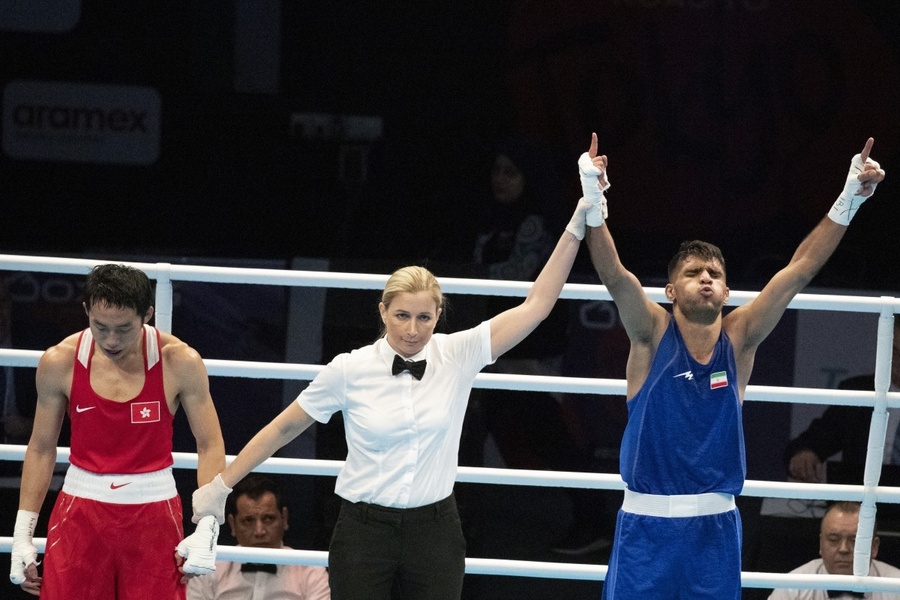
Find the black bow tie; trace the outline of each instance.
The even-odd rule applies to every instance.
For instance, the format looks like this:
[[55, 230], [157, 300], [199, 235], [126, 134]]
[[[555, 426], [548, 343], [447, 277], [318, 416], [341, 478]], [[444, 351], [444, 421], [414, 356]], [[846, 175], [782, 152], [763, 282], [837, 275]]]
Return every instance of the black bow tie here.
[[827, 590], [827, 594], [829, 598], [834, 598], [839, 597], [843, 595], [849, 595], [853, 597], [860, 598], [864, 598], [864, 593], [862, 592], [851, 591], [839, 590]]
[[409, 370], [413, 377], [420, 381], [423, 376], [426, 368], [426, 360], [415, 361], [405, 360], [400, 355], [395, 355], [392, 367], [392, 375], [396, 375], [406, 370]]
[[241, 572], [247, 572], [251, 573], [256, 572], [265, 572], [273, 574], [277, 574], [277, 567], [275, 564], [265, 563], [243, 563], [241, 566]]

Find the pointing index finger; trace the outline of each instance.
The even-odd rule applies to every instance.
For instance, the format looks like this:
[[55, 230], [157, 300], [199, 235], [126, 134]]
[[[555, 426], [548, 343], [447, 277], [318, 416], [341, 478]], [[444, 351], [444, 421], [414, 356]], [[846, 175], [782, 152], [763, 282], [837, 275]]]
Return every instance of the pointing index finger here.
[[868, 159], [871, 150], [874, 143], [874, 138], [869, 137], [867, 141], [864, 148], [861, 153], [861, 159], [864, 165]]

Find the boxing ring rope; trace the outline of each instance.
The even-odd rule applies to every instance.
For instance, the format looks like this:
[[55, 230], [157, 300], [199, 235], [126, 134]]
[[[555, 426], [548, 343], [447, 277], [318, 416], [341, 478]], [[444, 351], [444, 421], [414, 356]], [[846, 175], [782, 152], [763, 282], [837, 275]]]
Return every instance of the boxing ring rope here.
[[[876, 354], [875, 392], [749, 385], [744, 400], [754, 401], [874, 406], [863, 485], [816, 484], [747, 480], [741, 495], [749, 496], [819, 500], [862, 500], [853, 576], [742, 572], [742, 586], [759, 588], [787, 587], [811, 589], [843, 588], [864, 591], [900, 591], [900, 578], [868, 577], [869, 543], [873, 534], [876, 502], [900, 503], [900, 488], [878, 486], [887, 420], [887, 408], [900, 407], [900, 393], [889, 392], [894, 313], [900, 312], [900, 299], [799, 293], [789, 305], [790, 309], [842, 311], [879, 314]], [[142, 269], [156, 282], [156, 326], [170, 332], [172, 320], [172, 281], [184, 281], [381, 290], [388, 276], [346, 273], [247, 268], [231, 268], [117, 261]], [[460, 466], [457, 482], [621, 490], [625, 486], [618, 474], [520, 470]], [[625, 380], [479, 373], [474, 383], [477, 388], [625, 395]], [[593, 580], [605, 580], [607, 565], [466, 558], [466, 574]], [[319, 365], [204, 359], [210, 376], [299, 380], [311, 380], [323, 367]], [[327, 565], [327, 552], [219, 546], [219, 559], [287, 564]], [[0, 255], [0, 270], [85, 275], [93, 266], [109, 260]], [[522, 282], [438, 277], [445, 293], [515, 296], [525, 296], [532, 283]], [[285, 474], [336, 476], [344, 461], [270, 457], [256, 471]], [[560, 299], [611, 300], [603, 285], [566, 284]], [[0, 366], [36, 367], [42, 351], [0, 349]], [[25, 446], [0, 444], [0, 460], [24, 460]], [[174, 468], [196, 468], [196, 453], [174, 453]], [[757, 296], [756, 292], [731, 291], [730, 305], [743, 305]], [[667, 303], [663, 288], [645, 288], [650, 299]], [[13, 538], [0, 536], [0, 552], [10, 552]], [[68, 448], [59, 448], [57, 463], [68, 463]], [[35, 538], [35, 545], [42, 551], [46, 539]]]

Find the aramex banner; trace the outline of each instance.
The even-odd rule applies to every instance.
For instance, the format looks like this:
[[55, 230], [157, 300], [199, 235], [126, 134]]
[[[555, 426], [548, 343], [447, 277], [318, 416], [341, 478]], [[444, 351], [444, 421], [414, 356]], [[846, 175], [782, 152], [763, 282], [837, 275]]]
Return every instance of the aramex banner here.
[[2, 149], [7, 156], [17, 159], [148, 165], [154, 163], [159, 156], [161, 104], [158, 92], [150, 87], [17, 80], [9, 83], [3, 91], [2, 120], [3, 124]]

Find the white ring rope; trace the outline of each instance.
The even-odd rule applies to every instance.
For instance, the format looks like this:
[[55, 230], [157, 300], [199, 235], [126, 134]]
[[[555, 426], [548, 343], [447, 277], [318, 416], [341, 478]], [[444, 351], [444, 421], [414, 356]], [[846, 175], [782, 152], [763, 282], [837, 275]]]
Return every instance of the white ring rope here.
[[[472, 483], [616, 490], [624, 490], [624, 484], [619, 474], [458, 466], [457, 482]], [[837, 484], [815, 484], [792, 482], [746, 480], [742, 493], [743, 496], [815, 500], [862, 500], [865, 485]], [[278, 474], [288, 474], [336, 477], [345, 461], [273, 457], [263, 462], [255, 471]], [[0, 444], [0, 460], [23, 461], [27, 447], [22, 445]], [[900, 503], [900, 487], [876, 486], [874, 490], [877, 502]], [[196, 469], [198, 455], [191, 453], [173, 452], [174, 468]], [[57, 450], [57, 464], [67, 464], [69, 459], [69, 448], [60, 446]], [[230, 463], [235, 457], [230, 455], [226, 457], [226, 463]]]
[[[742, 586], [759, 588], [788, 587], [803, 589], [845, 589], [900, 592], [900, 578], [861, 576], [868, 571], [869, 543], [873, 534], [876, 502], [900, 503], [900, 488], [878, 486], [888, 407], [900, 407], [900, 393], [889, 393], [893, 314], [900, 312], [900, 298], [836, 295], [798, 294], [788, 306], [792, 309], [824, 310], [879, 314], [875, 392], [769, 386], [747, 386], [745, 400], [874, 407], [863, 485], [816, 484], [747, 480], [741, 495], [749, 496], [819, 500], [862, 500], [853, 576], [742, 572]], [[156, 323], [161, 329], [171, 330], [173, 281], [188, 281], [354, 289], [381, 289], [389, 276], [327, 272], [195, 266], [120, 261], [141, 269], [157, 282]], [[624, 485], [619, 474], [609, 474], [460, 467], [457, 478], [458, 482], [622, 490]], [[555, 377], [480, 373], [476, 379], [475, 388], [625, 395], [625, 380], [570, 377]], [[600, 565], [466, 558], [466, 573], [475, 574], [594, 580], [605, 580], [607, 566]], [[323, 367], [319, 365], [204, 359], [210, 376], [304, 380], [311, 380]], [[0, 254], [0, 270], [85, 275], [94, 265], [111, 261], [105, 260], [8, 255]], [[219, 546], [219, 559], [290, 564], [327, 565], [327, 552]], [[440, 278], [442, 288], [446, 293], [512, 296], [525, 296], [532, 285], [528, 282]], [[257, 470], [261, 472], [304, 475], [336, 476], [344, 461], [274, 458], [266, 460]], [[36, 367], [42, 351], [0, 348], [0, 366]], [[560, 299], [611, 300], [604, 285], [566, 284]], [[0, 444], [0, 460], [24, 460], [25, 446]], [[174, 452], [175, 468], [196, 468], [197, 454]], [[755, 298], [758, 292], [731, 291], [730, 305], [742, 305]], [[651, 300], [667, 303], [663, 288], [644, 288]], [[0, 552], [11, 551], [12, 537], [0, 537]], [[57, 463], [68, 463], [68, 448], [58, 448]], [[35, 538], [35, 543], [42, 552], [46, 539]]]
[[[625, 381], [620, 379], [481, 373], [475, 379], [475, 388], [614, 395], [624, 395], [626, 390]], [[755, 401], [854, 406], [874, 406], [875, 393], [870, 391], [750, 385], [746, 388], [745, 401]], [[307, 364], [204, 359], [209, 375], [213, 376], [310, 381], [323, 369], [323, 365]], [[8, 349], [0, 348], [0, 365], [19, 367], [36, 367], [43, 351]], [[900, 407], [900, 392], [887, 392], [885, 396], [887, 407], [894, 408]]]
[[[161, 276], [171, 281], [184, 281], [357, 289], [382, 289], [389, 275], [292, 270], [176, 265], [168, 263], [153, 263], [117, 261], [144, 270], [150, 278], [159, 280]], [[892, 307], [891, 313], [900, 312], [900, 298], [886, 297], [881, 298], [826, 294], [808, 294], [800, 293], [792, 301], [788, 308], [871, 313], [880, 313], [885, 305]], [[39, 272], [86, 275], [92, 267], [111, 260], [41, 257], [0, 254], [0, 270]], [[444, 292], [480, 295], [525, 296], [533, 284], [531, 282], [439, 277]], [[568, 283], [560, 295], [560, 299], [611, 300], [608, 290], [602, 285]], [[758, 292], [730, 291], [729, 304], [734, 307], [745, 304], [757, 296]], [[668, 302], [663, 288], [649, 287], [644, 290], [652, 300], [664, 303]]]
[[[478, 558], [466, 557], [465, 573], [472, 575], [495, 575], [578, 580], [604, 580], [607, 572], [607, 565], [599, 565]], [[786, 587], [816, 589], [853, 589], [864, 591], [900, 592], [900, 578], [878, 577], [860, 577], [841, 575], [810, 575], [743, 572], [741, 578], [743, 587], [760, 588]], [[294, 564], [316, 566], [327, 566], [328, 553], [323, 551], [311, 551], [287, 549], [268, 549], [219, 545], [217, 549], [217, 558], [223, 560], [279, 564]], [[11, 552], [12, 537], [0, 537], [0, 552]], [[34, 543], [39, 552], [44, 552], [47, 538], [34, 538]]]

